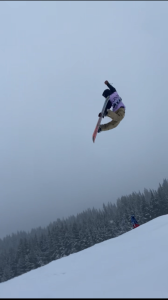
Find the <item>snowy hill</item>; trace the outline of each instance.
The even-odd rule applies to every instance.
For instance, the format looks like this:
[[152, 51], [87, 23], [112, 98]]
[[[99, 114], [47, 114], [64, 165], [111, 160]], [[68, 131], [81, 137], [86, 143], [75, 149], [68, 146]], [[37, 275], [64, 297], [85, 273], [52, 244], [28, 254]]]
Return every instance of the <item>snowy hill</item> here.
[[56, 298], [60, 297], [73, 298], [85, 298], [108, 297], [138, 298], [142, 297], [153, 298], [168, 298], [168, 215], [157, 218], [127, 233], [120, 236], [101, 243], [82, 251], [52, 262], [47, 265], [0, 284], [0, 298], [22, 298], [38, 298]]

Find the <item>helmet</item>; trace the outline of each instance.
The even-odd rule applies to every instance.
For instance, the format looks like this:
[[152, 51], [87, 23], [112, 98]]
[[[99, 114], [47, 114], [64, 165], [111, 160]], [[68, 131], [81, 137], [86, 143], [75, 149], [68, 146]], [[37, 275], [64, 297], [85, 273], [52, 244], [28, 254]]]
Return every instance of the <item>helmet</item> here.
[[104, 91], [102, 95], [102, 96], [106, 98], [111, 95], [111, 91], [108, 89], [104, 90]]

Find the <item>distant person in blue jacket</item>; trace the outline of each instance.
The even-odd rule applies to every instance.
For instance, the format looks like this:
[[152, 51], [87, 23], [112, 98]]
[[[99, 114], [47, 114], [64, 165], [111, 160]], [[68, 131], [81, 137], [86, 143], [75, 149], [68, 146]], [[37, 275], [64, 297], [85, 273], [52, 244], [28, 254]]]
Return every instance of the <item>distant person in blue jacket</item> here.
[[131, 221], [133, 225], [133, 228], [135, 228], [139, 226], [138, 222], [137, 221], [134, 216], [133, 214], [131, 217]]

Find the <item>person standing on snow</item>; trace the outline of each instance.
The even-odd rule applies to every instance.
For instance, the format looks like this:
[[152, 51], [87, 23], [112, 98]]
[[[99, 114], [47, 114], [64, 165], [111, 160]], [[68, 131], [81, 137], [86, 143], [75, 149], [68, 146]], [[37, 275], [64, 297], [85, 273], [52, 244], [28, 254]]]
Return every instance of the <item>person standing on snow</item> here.
[[[98, 131], [98, 132], [105, 131], [112, 129], [118, 126], [121, 120], [124, 118], [125, 114], [125, 106], [123, 103], [121, 98], [118, 94], [115, 88], [106, 80], [104, 83], [108, 86], [109, 89], [104, 90], [103, 94], [101, 95], [104, 96], [106, 99], [109, 95], [110, 97], [105, 110], [103, 118], [104, 118], [104, 116], [107, 116], [112, 119], [112, 121], [108, 123], [100, 125]], [[109, 109], [112, 107], [113, 109], [113, 111]], [[101, 115], [101, 113], [99, 113], [99, 118]]]
[[133, 228], [135, 228], [139, 226], [138, 222], [137, 221], [134, 216], [133, 214], [131, 217], [131, 221], [133, 225]]

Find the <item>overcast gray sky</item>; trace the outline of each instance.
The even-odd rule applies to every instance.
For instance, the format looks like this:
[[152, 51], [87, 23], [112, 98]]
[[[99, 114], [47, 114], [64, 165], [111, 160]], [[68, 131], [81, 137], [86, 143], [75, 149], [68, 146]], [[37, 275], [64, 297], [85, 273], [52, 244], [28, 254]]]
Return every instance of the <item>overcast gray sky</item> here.
[[[13, 2], [0, 2], [0, 80], [1, 84], [0, 101], [0, 237], [22, 230], [28, 231], [39, 226], [43, 227], [59, 218], [75, 215], [88, 208], [102, 208], [102, 203], [115, 202], [120, 196], [139, 191], [143, 192], [144, 188], [157, 189], [159, 182], [168, 177], [168, 143], [167, 139], [168, 121], [168, 41], [167, 37], [168, 21], [168, 2], [155, 1], [143, 2], [101, 1], [61, 2], [47, 1]], [[92, 135], [104, 102], [102, 95], [105, 79], [114, 84], [126, 107], [126, 116], [116, 129], [98, 134], [95, 143], [92, 142]], [[103, 123], [110, 122], [109, 118], [104, 118]]]

